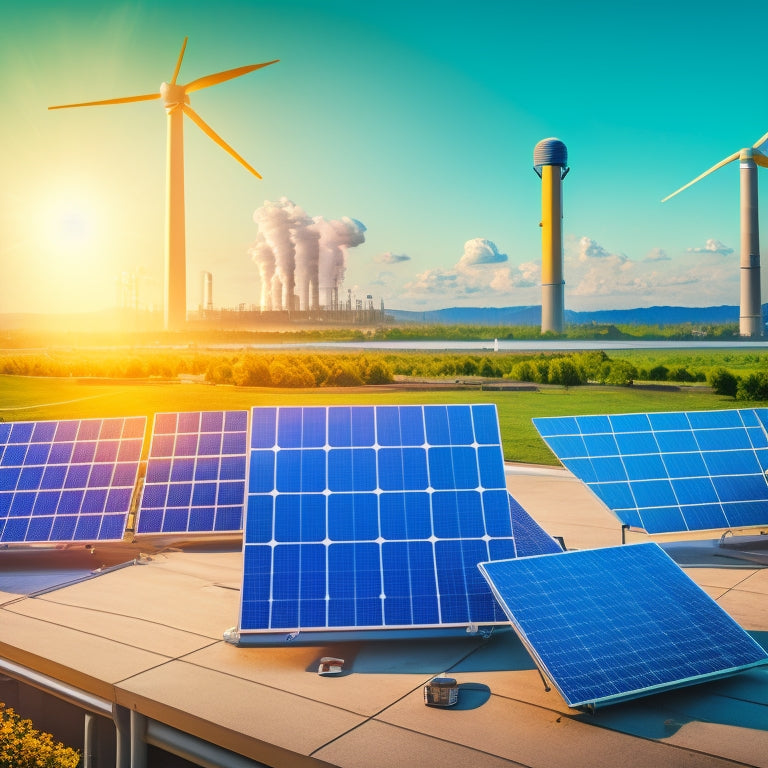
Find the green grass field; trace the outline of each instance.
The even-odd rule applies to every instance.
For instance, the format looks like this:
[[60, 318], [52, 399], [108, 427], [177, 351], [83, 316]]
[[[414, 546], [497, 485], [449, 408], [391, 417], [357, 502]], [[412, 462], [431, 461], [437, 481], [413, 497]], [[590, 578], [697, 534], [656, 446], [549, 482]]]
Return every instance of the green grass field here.
[[545, 388], [538, 392], [501, 392], [470, 390], [435, 390], [405, 391], [379, 390], [375, 387], [341, 390], [310, 389], [296, 390], [218, 386], [199, 384], [117, 384], [81, 383], [75, 379], [66, 379], [0, 376], [0, 418], [10, 421], [145, 415], [150, 418], [157, 412], [232, 409], [245, 409], [257, 405], [324, 405], [466, 403], [496, 403], [498, 410], [504, 455], [507, 461], [557, 465], [558, 461], [541, 439], [531, 422], [532, 417], [684, 410], [708, 410], [738, 407], [739, 403], [694, 387], [684, 388], [680, 392], [614, 387]]

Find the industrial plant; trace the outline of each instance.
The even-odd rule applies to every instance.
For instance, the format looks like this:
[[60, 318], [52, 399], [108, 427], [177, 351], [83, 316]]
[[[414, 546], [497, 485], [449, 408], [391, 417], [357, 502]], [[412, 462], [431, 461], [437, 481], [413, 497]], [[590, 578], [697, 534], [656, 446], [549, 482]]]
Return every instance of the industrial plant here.
[[[187, 317], [187, 328], [241, 329], [257, 329], [281, 327], [295, 325], [340, 326], [376, 326], [393, 321], [392, 317], [386, 314], [383, 299], [376, 308], [372, 294], [366, 294], [364, 299], [356, 297], [351, 289], [347, 289], [345, 298], [340, 297], [339, 288], [335, 286], [328, 291], [324, 302], [320, 303], [320, 291], [309, 290], [310, 302], [306, 302], [306, 296], [293, 295], [284, 303], [249, 304], [242, 303], [234, 307], [215, 307], [213, 300], [213, 274], [204, 270], [200, 275], [200, 300], [196, 311], [189, 311]], [[282, 296], [282, 291], [277, 291], [278, 296]]]

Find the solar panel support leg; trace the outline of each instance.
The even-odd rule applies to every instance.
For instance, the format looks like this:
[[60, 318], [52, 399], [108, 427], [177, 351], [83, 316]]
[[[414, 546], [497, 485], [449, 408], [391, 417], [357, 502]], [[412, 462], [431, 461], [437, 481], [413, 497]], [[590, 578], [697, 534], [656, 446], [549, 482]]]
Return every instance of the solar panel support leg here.
[[541, 670], [537, 664], [536, 667], [539, 674], [543, 684], [545, 692], [550, 692], [551, 688], [548, 684], [546, 678]]
[[622, 545], [626, 544], [626, 533], [629, 529], [630, 526], [627, 524], [622, 524], [621, 529], [621, 543]]

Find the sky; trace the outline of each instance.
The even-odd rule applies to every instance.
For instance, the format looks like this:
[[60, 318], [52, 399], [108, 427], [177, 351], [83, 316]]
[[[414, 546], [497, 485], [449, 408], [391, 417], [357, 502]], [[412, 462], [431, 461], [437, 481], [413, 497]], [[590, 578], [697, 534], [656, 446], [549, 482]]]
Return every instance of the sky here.
[[[168, 2], [41, 1], [3, 6], [0, 27], [0, 312], [82, 312], [118, 305], [125, 274], [135, 276], [141, 306], [158, 308], [163, 300], [166, 117], [160, 101], [49, 111], [48, 106], [157, 92], [172, 76], [184, 37], [189, 39], [177, 82], [277, 58], [279, 63], [191, 94], [191, 105], [204, 120], [264, 176], [257, 180], [187, 119], [184, 130], [188, 307], [195, 310], [201, 301], [200, 271], [212, 272], [214, 306], [261, 305], [264, 295], [258, 257], [265, 209], [287, 206], [323, 226], [353, 225], [356, 235], [341, 251], [341, 295], [384, 301], [385, 307], [420, 311], [457, 306], [517, 306], [541, 304], [541, 183], [532, 169], [534, 145], [553, 136], [567, 144], [570, 172], [563, 183], [565, 308], [584, 311], [661, 305], [704, 306], [739, 303], [739, 162], [730, 164], [662, 205], [662, 198], [768, 131], [768, 99], [761, 84], [765, 57], [751, 21], [763, 18], [764, 3], [628, 2], [489, 0], [479, 3], [418, 0], [225, 0], [207, 4]], [[768, 238], [765, 212], [760, 227]]]

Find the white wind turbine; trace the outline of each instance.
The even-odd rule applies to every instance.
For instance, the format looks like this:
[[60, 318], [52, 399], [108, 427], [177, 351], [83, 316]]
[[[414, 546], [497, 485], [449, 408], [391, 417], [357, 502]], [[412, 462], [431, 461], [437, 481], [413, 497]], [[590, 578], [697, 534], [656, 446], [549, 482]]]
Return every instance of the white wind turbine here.
[[261, 178], [260, 174], [214, 131], [189, 105], [189, 93], [224, 82], [277, 62], [277, 60], [231, 69], [199, 78], [184, 85], [178, 85], [177, 81], [188, 38], [185, 37], [170, 83], [162, 82], [159, 93], [48, 107], [52, 109], [118, 104], [161, 99], [168, 115], [167, 146], [166, 247], [165, 252], [165, 300], [164, 309], [166, 330], [177, 330], [184, 327], [186, 320], [186, 275], [183, 141], [183, 114], [187, 115], [200, 129], [255, 176]]
[[768, 157], [757, 149], [768, 139], [768, 132], [750, 147], [742, 149], [721, 161], [690, 182], [666, 197], [661, 202], [666, 201], [697, 182], [709, 174], [739, 158], [740, 164], [740, 223], [741, 227], [740, 268], [740, 335], [747, 337], [759, 337], [763, 335], [762, 309], [761, 302], [758, 196], [757, 165], [768, 168]]

